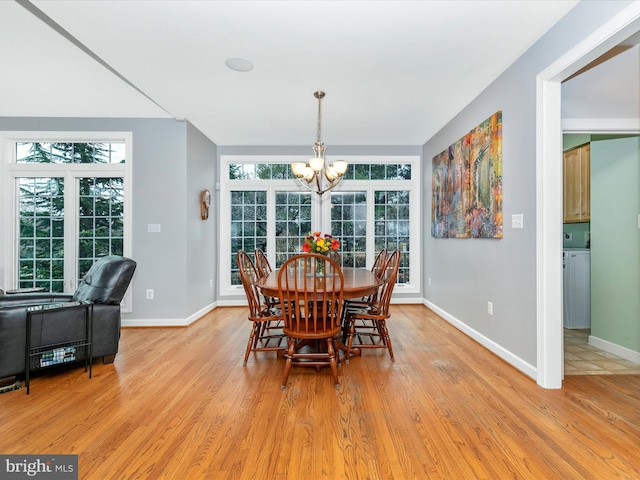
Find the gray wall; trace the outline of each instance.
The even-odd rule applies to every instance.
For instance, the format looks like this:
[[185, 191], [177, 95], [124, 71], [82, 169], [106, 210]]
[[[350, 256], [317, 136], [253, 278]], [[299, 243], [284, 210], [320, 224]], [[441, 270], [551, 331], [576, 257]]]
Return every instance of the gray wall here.
[[[187, 136], [187, 151], [188, 157], [185, 228], [187, 250], [186, 271], [189, 287], [187, 291], [187, 312], [194, 313], [214, 302], [217, 282], [216, 274], [217, 270], [217, 226], [216, 169], [214, 163], [217, 158], [216, 146], [211, 141], [192, 125], [188, 123]], [[202, 221], [200, 207], [201, 191], [208, 188], [212, 196], [212, 202], [207, 220]]]
[[[133, 136], [132, 197], [132, 257], [138, 264], [132, 285], [133, 299], [133, 313], [123, 315], [123, 323], [148, 324], [179, 324], [199, 310], [214, 302], [214, 290], [208, 287], [215, 270], [211, 249], [215, 247], [215, 214], [207, 223], [199, 220], [198, 190], [215, 185], [216, 146], [188, 123], [166, 119], [30, 118], [0, 118], [0, 131], [131, 131]], [[147, 233], [147, 226], [152, 223], [161, 225], [161, 233]], [[154, 289], [154, 300], [145, 300], [145, 291], [150, 288]]]
[[[537, 365], [536, 283], [536, 76], [631, 2], [582, 1], [448, 124], [424, 145], [425, 238], [424, 286], [431, 277], [432, 287], [425, 286], [425, 299], [449, 317], [532, 366]], [[430, 236], [431, 200], [431, 159], [459, 138], [498, 110], [503, 110], [503, 204], [504, 234], [502, 239], [435, 239]], [[524, 214], [524, 229], [511, 229], [512, 214]], [[494, 316], [487, 315], [487, 301], [494, 303]]]

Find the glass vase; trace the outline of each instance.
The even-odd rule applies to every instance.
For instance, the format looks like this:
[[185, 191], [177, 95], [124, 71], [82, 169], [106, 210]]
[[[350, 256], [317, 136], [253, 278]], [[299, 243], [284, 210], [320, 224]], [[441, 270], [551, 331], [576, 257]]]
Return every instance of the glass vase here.
[[319, 277], [324, 277], [325, 275], [325, 263], [324, 259], [317, 259], [316, 264], [316, 276]]

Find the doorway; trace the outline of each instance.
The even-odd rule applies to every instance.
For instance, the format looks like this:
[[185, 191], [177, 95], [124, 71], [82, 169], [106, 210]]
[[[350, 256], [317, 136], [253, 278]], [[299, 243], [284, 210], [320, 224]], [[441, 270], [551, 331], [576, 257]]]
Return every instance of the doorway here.
[[563, 343], [562, 314], [562, 268], [558, 261], [562, 253], [562, 211], [556, 207], [562, 203], [562, 167], [561, 82], [595, 59], [640, 30], [640, 3], [634, 2], [578, 45], [539, 74], [537, 78], [537, 127], [539, 133], [536, 144], [536, 153], [537, 176], [536, 180], [537, 240], [537, 383], [544, 388], [562, 388]]

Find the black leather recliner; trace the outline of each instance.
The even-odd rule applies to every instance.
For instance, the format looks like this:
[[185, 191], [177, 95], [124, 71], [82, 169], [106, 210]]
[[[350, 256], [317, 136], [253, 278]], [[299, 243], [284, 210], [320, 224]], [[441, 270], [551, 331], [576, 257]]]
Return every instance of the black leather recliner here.
[[[24, 374], [26, 337], [27, 307], [56, 303], [89, 301], [93, 303], [93, 341], [92, 350], [94, 359], [101, 357], [105, 363], [113, 362], [118, 349], [121, 321], [120, 304], [130, 283], [136, 267], [136, 262], [128, 258], [119, 256], [107, 256], [96, 261], [79, 285], [74, 294], [38, 293], [0, 295], [0, 379]], [[84, 310], [70, 309], [62, 309], [44, 313], [36, 320], [32, 321], [32, 348], [58, 343], [77, 338], [77, 331], [83, 324], [77, 317], [84, 314]]]

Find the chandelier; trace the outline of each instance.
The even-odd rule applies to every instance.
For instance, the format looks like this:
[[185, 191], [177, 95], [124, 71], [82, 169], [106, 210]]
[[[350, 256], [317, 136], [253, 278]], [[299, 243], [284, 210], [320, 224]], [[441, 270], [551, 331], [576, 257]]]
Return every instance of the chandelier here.
[[293, 173], [304, 187], [321, 195], [335, 187], [341, 180], [348, 167], [348, 163], [343, 160], [336, 160], [331, 165], [327, 165], [325, 159], [325, 154], [326, 148], [321, 140], [321, 102], [325, 95], [323, 91], [316, 91], [313, 96], [318, 99], [317, 139], [313, 147], [314, 157], [309, 159], [308, 163], [300, 162], [291, 163]]

